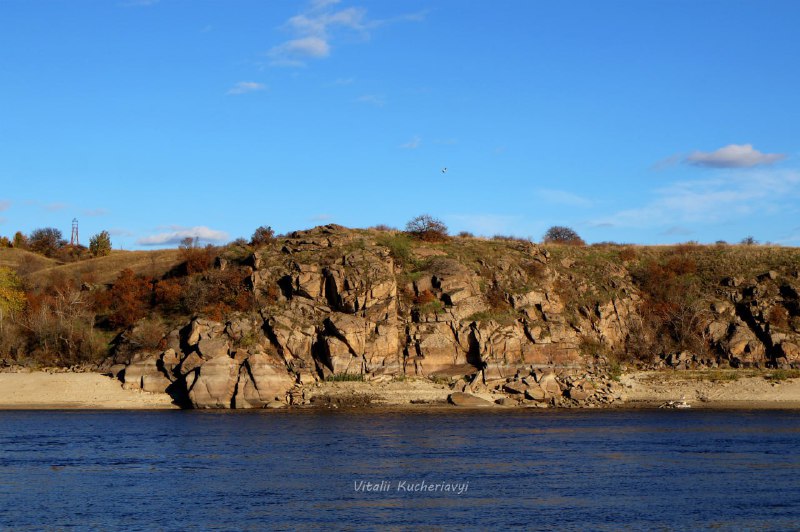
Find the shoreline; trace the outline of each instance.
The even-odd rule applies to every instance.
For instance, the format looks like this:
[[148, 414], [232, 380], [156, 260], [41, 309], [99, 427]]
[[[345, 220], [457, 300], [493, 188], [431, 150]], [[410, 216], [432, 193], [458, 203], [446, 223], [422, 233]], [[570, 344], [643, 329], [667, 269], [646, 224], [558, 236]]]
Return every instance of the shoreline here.
[[154, 394], [133, 390], [124, 390], [119, 380], [97, 373], [32, 371], [15, 373], [0, 372], [0, 410], [171, 410], [179, 408], [166, 393]]
[[[672, 401], [684, 400], [692, 407], [688, 410], [800, 410], [800, 379], [788, 379], [778, 382], [770, 381], [761, 376], [743, 375], [721, 381], [704, 380], [695, 373], [667, 371], [642, 371], [622, 375], [619, 381], [624, 390], [619, 400], [604, 405], [576, 404], [552, 406], [544, 403], [528, 402], [517, 405], [493, 404], [503, 396], [496, 393], [474, 393], [474, 397], [485, 400], [487, 406], [456, 406], [447, 402], [452, 391], [449, 386], [424, 379], [412, 379], [388, 382], [324, 382], [309, 386], [305, 389], [311, 400], [311, 405], [294, 405], [276, 409], [280, 411], [419, 411], [516, 411], [531, 410], [556, 411], [629, 410], [656, 409]], [[0, 372], [0, 410], [180, 410], [167, 393], [151, 393], [123, 388], [120, 380], [98, 373], [63, 371], [23, 371], [19, 372]], [[248, 409], [235, 409], [240, 412]]]

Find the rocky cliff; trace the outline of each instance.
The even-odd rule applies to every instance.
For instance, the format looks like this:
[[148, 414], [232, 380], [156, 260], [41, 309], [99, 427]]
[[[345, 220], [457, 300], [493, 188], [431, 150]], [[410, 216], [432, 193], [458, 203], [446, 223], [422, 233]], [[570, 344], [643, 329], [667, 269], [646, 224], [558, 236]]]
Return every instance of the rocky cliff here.
[[[622, 363], [668, 368], [731, 367], [800, 367], [800, 281], [797, 249], [684, 246], [668, 248], [542, 246], [520, 240], [459, 238], [433, 244], [417, 241], [402, 233], [350, 229], [332, 225], [293, 233], [243, 259], [259, 312], [236, 314], [223, 323], [197, 317], [168, 334], [163, 352], [140, 352], [113, 369], [122, 375], [126, 387], [168, 392], [185, 404], [200, 408], [257, 408], [307, 402], [314, 383], [329, 380], [387, 380], [417, 377], [448, 383], [454, 391], [503, 390], [511, 402], [612, 401], [616, 394], [612, 377]], [[217, 260], [218, 268], [229, 267], [229, 258]]]

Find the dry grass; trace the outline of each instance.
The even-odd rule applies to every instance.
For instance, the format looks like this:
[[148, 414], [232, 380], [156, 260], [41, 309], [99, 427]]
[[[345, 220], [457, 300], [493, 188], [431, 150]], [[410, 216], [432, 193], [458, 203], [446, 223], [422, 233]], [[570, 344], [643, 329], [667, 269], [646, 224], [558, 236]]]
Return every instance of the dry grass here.
[[56, 266], [60, 264], [58, 261], [24, 250], [11, 248], [2, 248], [0, 251], [0, 266], [10, 268], [16, 271], [22, 275], [30, 274], [36, 271]]
[[25, 277], [35, 288], [44, 285], [53, 277], [62, 276], [68, 279], [74, 279], [94, 283], [112, 283], [123, 269], [131, 269], [134, 273], [155, 277], [159, 277], [181, 263], [180, 251], [175, 249], [148, 251], [115, 251], [105, 257], [100, 257], [79, 262], [51, 266], [35, 271]]

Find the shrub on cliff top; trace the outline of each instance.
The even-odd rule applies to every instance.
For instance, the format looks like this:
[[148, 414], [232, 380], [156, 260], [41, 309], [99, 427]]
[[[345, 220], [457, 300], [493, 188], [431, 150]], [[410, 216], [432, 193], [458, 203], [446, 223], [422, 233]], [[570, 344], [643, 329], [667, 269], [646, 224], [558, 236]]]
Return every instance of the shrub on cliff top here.
[[428, 242], [439, 242], [447, 240], [448, 236], [448, 228], [442, 221], [426, 214], [424, 214], [414, 218], [407, 223], [406, 228], [406, 232], [421, 240]]
[[552, 243], [583, 246], [585, 243], [581, 237], [572, 229], [565, 226], [552, 226], [546, 232], [543, 239], [544, 243]]
[[253, 246], [258, 247], [267, 245], [271, 243], [275, 239], [274, 230], [269, 226], [259, 226], [254, 232], [249, 243]]

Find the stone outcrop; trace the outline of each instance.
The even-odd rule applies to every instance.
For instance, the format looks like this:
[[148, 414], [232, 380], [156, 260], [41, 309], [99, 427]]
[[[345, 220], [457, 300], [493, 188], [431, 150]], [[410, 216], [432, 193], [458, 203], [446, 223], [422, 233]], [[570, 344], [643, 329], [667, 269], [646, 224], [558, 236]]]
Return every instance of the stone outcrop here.
[[[581, 251], [555, 261], [548, 250], [532, 243], [458, 239], [443, 245], [419, 243], [402, 253], [403, 234], [361, 231], [330, 225], [290, 234], [272, 246], [259, 249], [244, 261], [259, 310], [230, 316], [224, 323], [198, 317], [170, 332], [163, 341], [167, 348], [158, 353], [135, 353], [124, 370], [124, 386], [147, 391], [170, 391], [183, 403], [198, 408], [255, 408], [303, 402], [302, 388], [324, 379], [373, 379], [398, 376], [463, 381], [459, 391], [502, 393], [514, 404], [602, 403], [617, 396], [609, 377], [609, 354], [623, 356], [636, 348], [635, 338], [655, 335], [642, 327], [644, 294], [622, 260], [581, 259]], [[786, 268], [768, 270], [752, 277], [720, 278], [708, 292], [714, 296], [693, 306], [705, 346], [699, 353], [686, 348], [660, 354], [650, 363], [658, 367], [681, 369], [701, 367], [800, 367], [800, 278]]]

